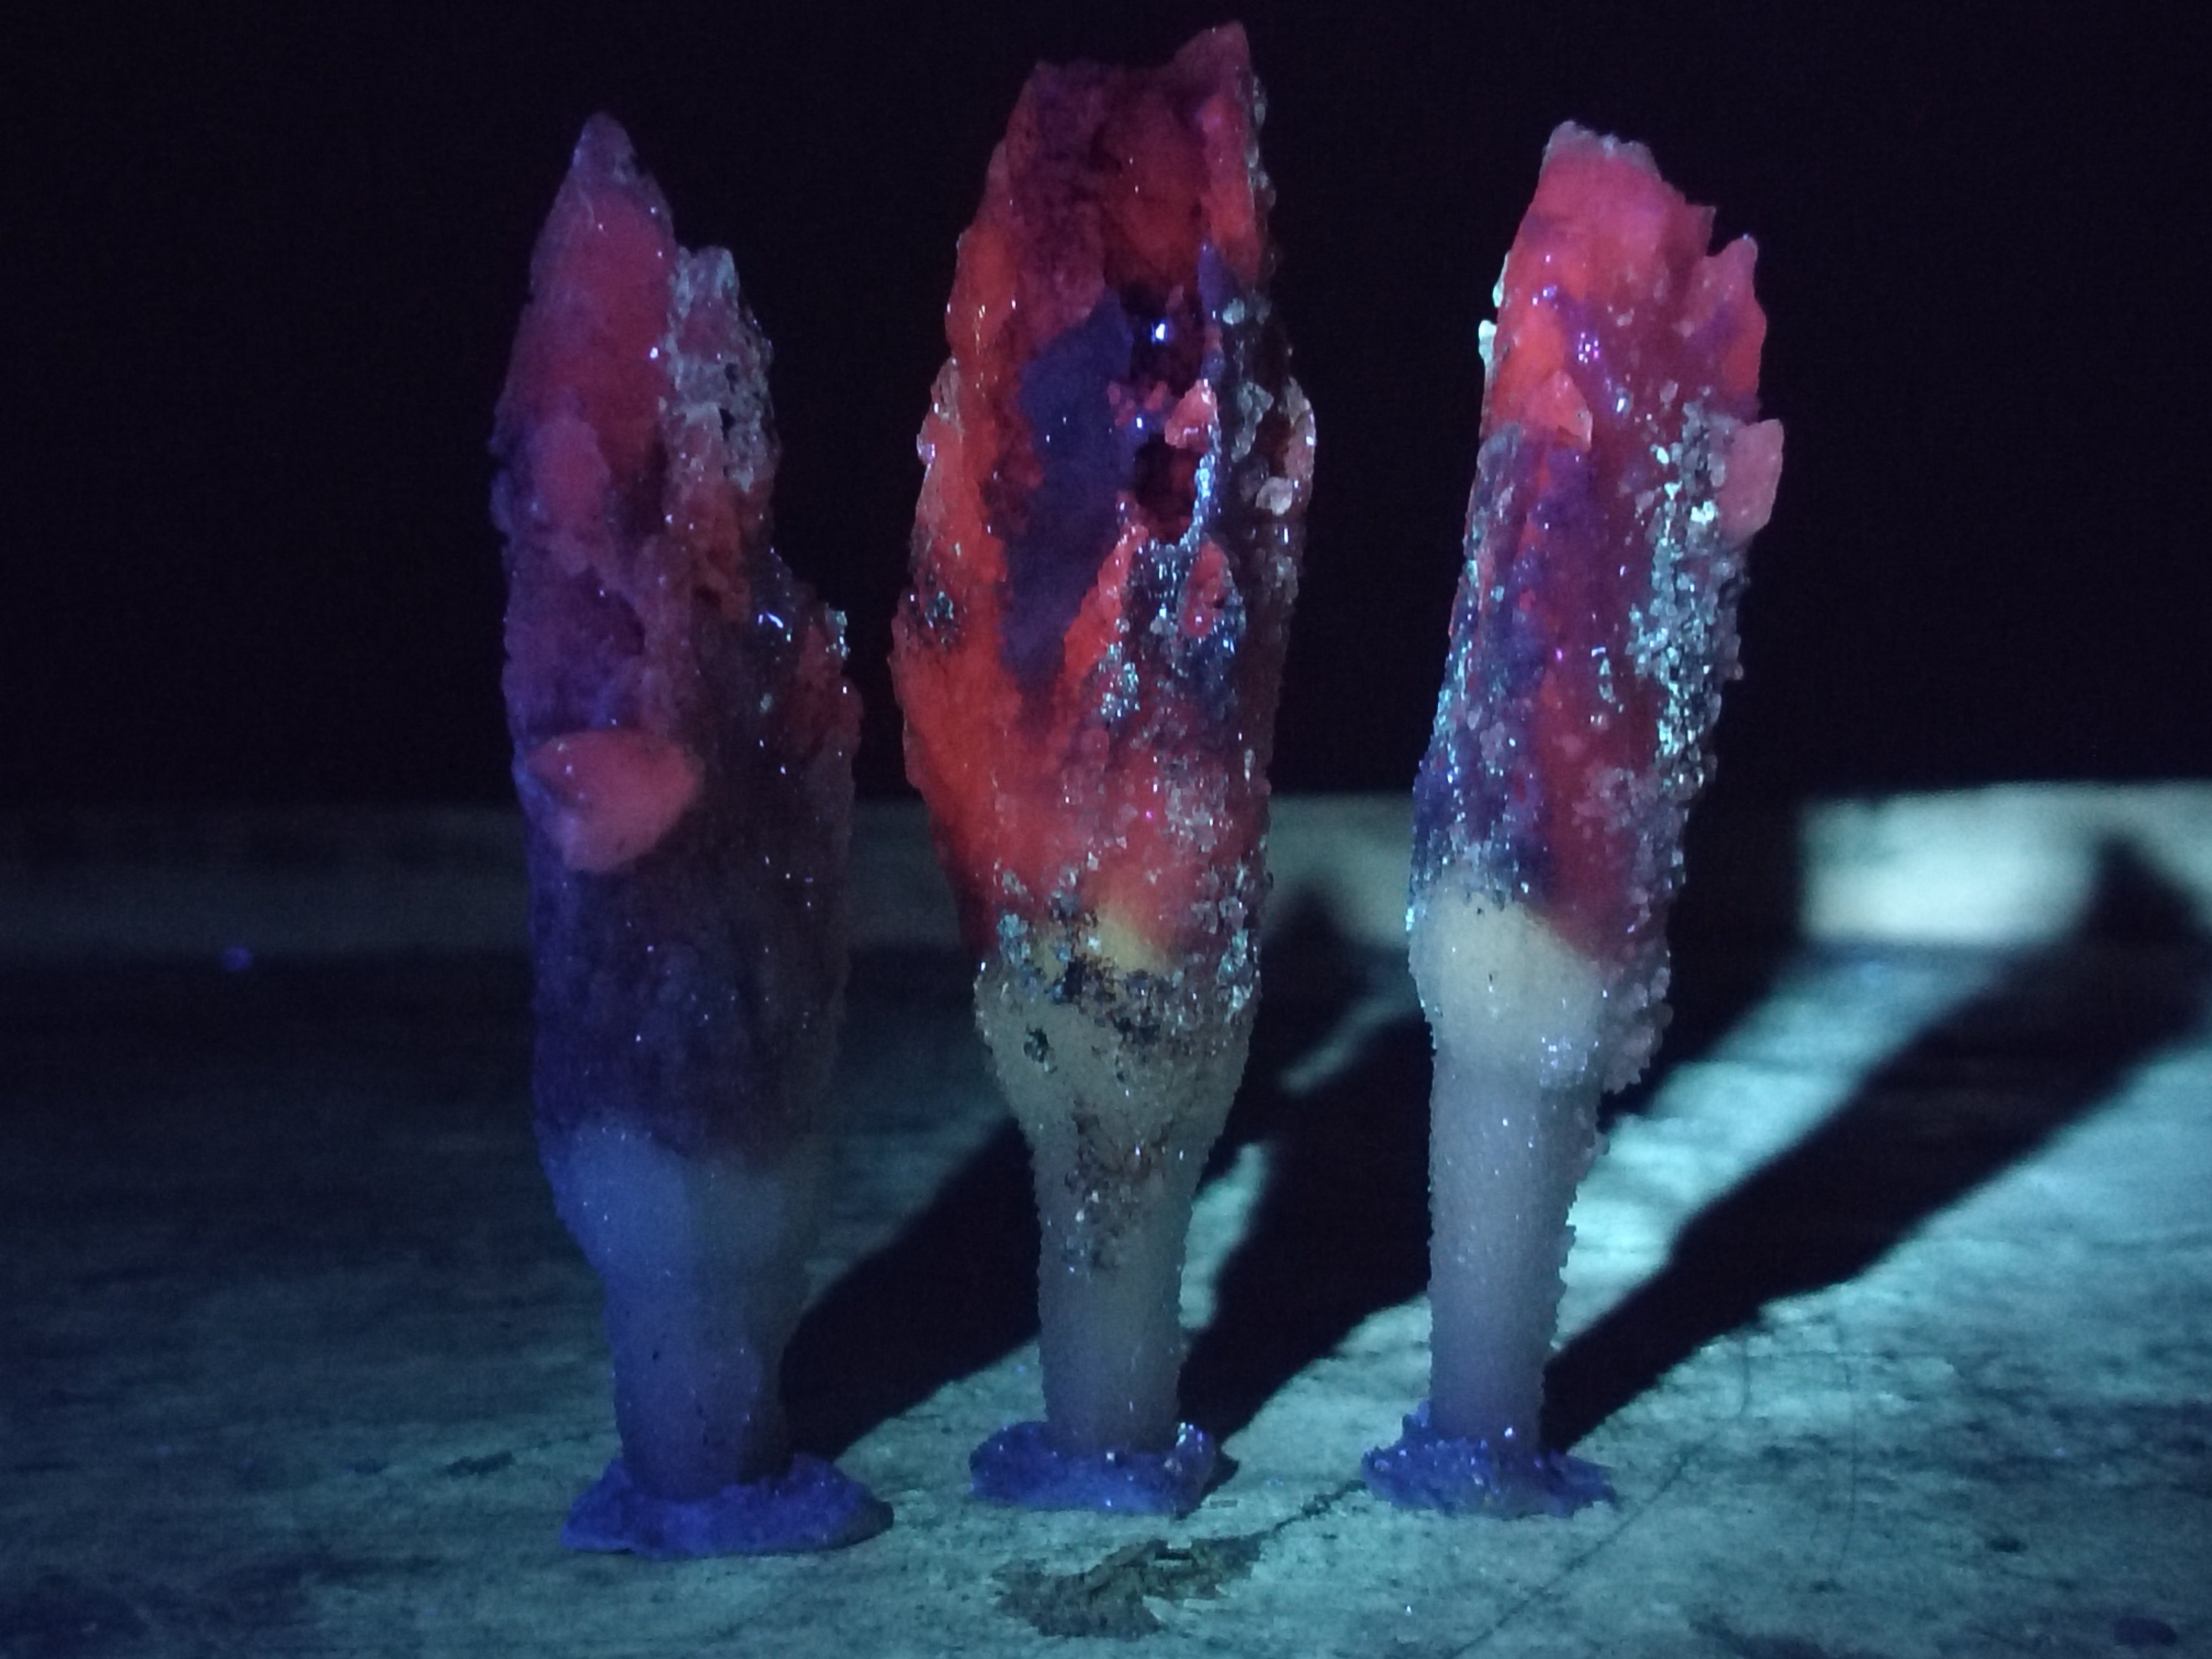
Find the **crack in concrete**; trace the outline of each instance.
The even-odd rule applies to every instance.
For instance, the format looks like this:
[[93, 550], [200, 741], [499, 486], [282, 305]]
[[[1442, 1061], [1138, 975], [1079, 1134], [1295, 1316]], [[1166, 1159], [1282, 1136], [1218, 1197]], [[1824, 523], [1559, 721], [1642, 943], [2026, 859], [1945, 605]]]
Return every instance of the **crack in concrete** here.
[[1440, 1659], [1462, 1659], [1480, 1650], [1528, 1610], [1544, 1601], [1653, 1510], [1726, 1429], [1747, 1416], [1751, 1402], [1751, 1357], [1743, 1333], [1735, 1336], [1740, 1365], [1738, 1407], [1729, 1423], [1716, 1424], [1694, 1443], [1682, 1450], [1668, 1474], [1638, 1507], [1630, 1510], [1615, 1499], [1620, 1522], [1566, 1561], [1555, 1573], [1515, 1601], [1490, 1626], [1464, 1644], [1440, 1656]]

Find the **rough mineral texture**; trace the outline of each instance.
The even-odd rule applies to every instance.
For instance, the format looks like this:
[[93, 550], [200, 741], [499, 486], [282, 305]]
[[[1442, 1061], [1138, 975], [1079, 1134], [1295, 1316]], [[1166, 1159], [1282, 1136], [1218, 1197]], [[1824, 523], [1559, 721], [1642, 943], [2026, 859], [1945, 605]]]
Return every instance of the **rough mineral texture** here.
[[1600, 963], [1617, 1018], [1613, 1083], [1634, 1076], [1655, 1041], [1666, 972], [1664, 921], [1679, 876], [1683, 815], [1709, 771], [1706, 743], [1724, 683], [1737, 672], [1735, 611], [1748, 540], [1769, 517], [1782, 456], [1779, 423], [1758, 421], [1757, 377], [1766, 322], [1751, 289], [1754, 246], [1747, 237], [1709, 254], [1712, 216], [1665, 184], [1644, 149], [1565, 125], [1552, 136], [1536, 191], [1499, 279], [1496, 327], [1484, 330], [1488, 374], [1479, 464], [1444, 685], [1417, 789], [1414, 903], [1447, 872], [1499, 903], [1528, 905], [1569, 945]]
[[1310, 471], [1311, 424], [1266, 301], [1267, 185], [1256, 152], [1257, 102], [1243, 33], [1231, 26], [1200, 36], [1156, 72], [1078, 65], [1034, 75], [991, 161], [981, 209], [963, 240], [946, 325], [951, 348], [920, 442], [927, 469], [913, 550], [913, 588], [896, 623], [893, 671], [906, 716], [908, 773], [924, 794], [977, 952], [1087, 958], [1094, 969], [1182, 980], [1190, 994], [1239, 1003], [1249, 995], [1272, 726]]
[[895, 623], [893, 674], [907, 720], [908, 772], [924, 796], [979, 969], [977, 1019], [1031, 1151], [1042, 1239], [1039, 1303], [1046, 1421], [996, 1436], [970, 1462], [978, 1494], [1021, 1504], [1181, 1512], [1199, 1500], [1213, 1462], [1210, 1441], [1178, 1419], [1179, 1279], [1193, 1195], [1242, 1073], [1254, 1010], [1269, 749], [1312, 462], [1312, 424], [1267, 301], [1268, 186], [1257, 161], [1258, 97], [1242, 31], [1231, 26], [1198, 36], [1161, 70], [1040, 67], [1024, 87], [961, 249], [946, 325], [951, 348], [920, 442], [927, 469], [912, 555], [913, 586]]
[[506, 694], [529, 842], [538, 988], [537, 1085], [541, 1130], [609, 1115], [634, 1122], [671, 1147], [771, 1151], [804, 1130], [823, 1091], [845, 969], [845, 874], [858, 703], [843, 674], [842, 617], [817, 603], [770, 549], [768, 502], [777, 457], [765, 381], [769, 352], [741, 298], [729, 254], [677, 246], [665, 204], [614, 122], [600, 116], [586, 128], [533, 258], [531, 295], [496, 419], [495, 519], [508, 538]]
[[889, 1524], [889, 1510], [828, 1465], [793, 1455], [778, 1385], [781, 1358], [800, 1311], [829, 1161], [833, 1103], [828, 1087], [848, 957], [846, 885], [857, 704], [843, 674], [842, 619], [817, 603], [771, 550], [768, 507], [776, 457], [767, 392], [768, 350], [742, 301], [730, 255], [678, 246], [665, 204], [612, 120], [588, 124], [533, 255], [531, 292], [495, 422], [495, 518], [507, 535], [507, 699], [527, 835], [538, 1032], [534, 1073], [538, 1140], [558, 1211], [605, 1283], [620, 1454], [574, 1507], [562, 1536], [571, 1547], [665, 1556], [810, 1551], [858, 1541]]

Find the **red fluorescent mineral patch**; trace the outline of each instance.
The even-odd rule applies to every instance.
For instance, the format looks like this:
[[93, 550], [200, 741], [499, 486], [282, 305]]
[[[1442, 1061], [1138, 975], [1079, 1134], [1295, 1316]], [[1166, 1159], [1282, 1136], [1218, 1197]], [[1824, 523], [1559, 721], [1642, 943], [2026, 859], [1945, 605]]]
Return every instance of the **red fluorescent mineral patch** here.
[[1783, 452], [1779, 423], [1758, 422], [1757, 376], [1766, 320], [1751, 289], [1754, 249], [1747, 238], [1709, 254], [1712, 216], [1664, 183], [1646, 149], [1565, 125], [1555, 133], [1501, 279], [1482, 427], [1485, 447], [1469, 517], [1468, 564], [1453, 620], [1453, 656], [1418, 795], [1417, 882], [1452, 862], [1471, 865], [1499, 896], [1534, 903], [1571, 942], [1619, 969], [1656, 963], [1666, 904], [1675, 885], [1680, 817], [1707, 770], [1704, 745], [1724, 681], [1735, 672], [1734, 601], [1746, 544], [1770, 514]]
[[657, 844], [697, 797], [701, 781], [698, 765], [680, 746], [647, 732], [607, 730], [580, 732], [541, 744], [523, 758], [524, 768], [545, 790], [554, 804], [547, 828], [569, 869], [601, 873], [627, 864]]
[[587, 125], [532, 258], [532, 301], [518, 334], [500, 416], [501, 431], [527, 434], [535, 480], [549, 512], [568, 530], [591, 539], [602, 492], [611, 481], [635, 482], [647, 470], [665, 372], [655, 352], [667, 327], [670, 286], [679, 252], [664, 200], [635, 165], [626, 136], [613, 121], [599, 116]]
[[1089, 917], [1123, 967], [1152, 969], [1225, 947], [1255, 902], [1267, 751], [1310, 465], [1311, 425], [1264, 300], [1267, 185], [1257, 163], [1255, 91], [1243, 32], [1231, 26], [1197, 37], [1163, 69], [1040, 68], [1024, 88], [961, 250], [946, 327], [951, 349], [919, 445], [927, 464], [909, 595], [896, 623], [893, 672], [907, 719], [907, 755], [979, 951], [1001, 934], [1000, 918]]

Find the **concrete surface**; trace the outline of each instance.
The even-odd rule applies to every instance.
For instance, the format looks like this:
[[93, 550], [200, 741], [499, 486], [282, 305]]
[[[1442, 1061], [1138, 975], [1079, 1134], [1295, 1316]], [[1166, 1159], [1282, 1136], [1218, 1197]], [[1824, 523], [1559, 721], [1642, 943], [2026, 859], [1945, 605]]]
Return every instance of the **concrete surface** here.
[[1390, 1511], [1353, 1484], [1359, 1452], [1391, 1437], [1425, 1382], [1424, 1037], [1393, 943], [1405, 837], [1399, 802], [1287, 802], [1256, 1060], [1194, 1226], [1186, 1410], [1225, 1437], [1234, 1474], [1184, 1523], [1010, 1513], [963, 1495], [967, 1450], [1036, 1402], [1026, 1170], [969, 1027], [966, 978], [911, 811], [871, 811], [847, 1072], [858, 1125], [787, 1382], [801, 1433], [894, 1504], [889, 1534], [832, 1557], [661, 1565], [562, 1553], [557, 1522], [613, 1444], [596, 1285], [553, 1217], [527, 1131], [527, 993], [510, 826], [496, 813], [9, 820], [0, 838], [0, 1656], [1096, 1654], [1886, 1656], [2212, 1650], [2212, 788], [2033, 789], [1831, 806], [1701, 828], [1678, 940], [1677, 1021], [1658, 1074], [1624, 1100], [1582, 1198], [1552, 1405], [1559, 1434], [1613, 1469], [1620, 1501], [1566, 1522], [1477, 1522]]

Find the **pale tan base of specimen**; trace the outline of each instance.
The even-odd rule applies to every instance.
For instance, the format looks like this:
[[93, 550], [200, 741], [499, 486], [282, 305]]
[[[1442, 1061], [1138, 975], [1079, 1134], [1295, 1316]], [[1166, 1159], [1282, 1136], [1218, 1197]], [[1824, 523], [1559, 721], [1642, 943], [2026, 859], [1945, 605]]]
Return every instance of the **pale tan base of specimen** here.
[[1179, 1316], [1181, 1276], [1193, 1203], [1206, 1154], [1222, 1128], [1243, 1071], [1249, 1037], [1249, 1008], [1225, 1019], [1193, 1020], [1135, 975], [1125, 981], [1092, 962], [1085, 972], [1053, 982], [994, 963], [977, 981], [978, 1020], [1009, 1102], [1030, 1142], [1042, 1234], [1039, 1299], [1046, 1420], [1052, 1440], [1066, 1453], [1165, 1449], [1175, 1443], [1179, 1420], [1176, 1386], [1186, 1345]]
[[1497, 1453], [1537, 1452], [1544, 1370], [1556, 1331], [1574, 1192], [1596, 1153], [1596, 1107], [1606, 1071], [1607, 994], [1598, 969], [1526, 908], [1454, 887], [1447, 875], [1416, 908], [1412, 939], [1413, 966], [1436, 1044], [1431, 1146], [1432, 1330], [1430, 1425], [1440, 1436], [1489, 1443]]

